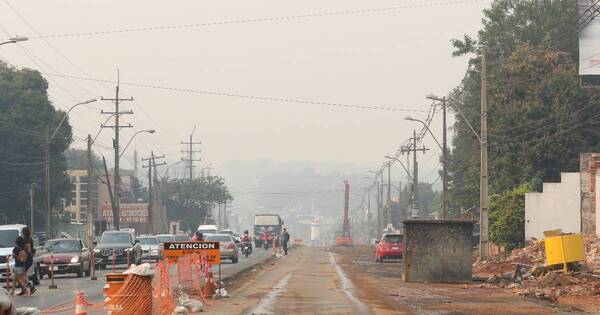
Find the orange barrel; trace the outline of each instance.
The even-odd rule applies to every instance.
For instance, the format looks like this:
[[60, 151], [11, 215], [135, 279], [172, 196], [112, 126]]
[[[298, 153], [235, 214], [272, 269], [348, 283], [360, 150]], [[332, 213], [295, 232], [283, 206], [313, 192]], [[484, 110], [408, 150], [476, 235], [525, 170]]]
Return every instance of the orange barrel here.
[[106, 297], [112, 298], [119, 290], [123, 285], [127, 276], [126, 274], [118, 273], [109, 273], [105, 275], [106, 277], [106, 284], [104, 288], [103, 292]]

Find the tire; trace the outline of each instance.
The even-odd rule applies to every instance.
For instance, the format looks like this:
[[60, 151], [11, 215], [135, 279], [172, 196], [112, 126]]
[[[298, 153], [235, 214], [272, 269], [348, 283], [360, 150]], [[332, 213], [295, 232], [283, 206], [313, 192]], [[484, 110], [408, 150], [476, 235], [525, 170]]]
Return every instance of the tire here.
[[77, 273], [77, 277], [80, 278], [84, 277], [83, 276], [83, 263], [80, 263], [79, 268]]
[[380, 259], [377, 255], [376, 258], [376, 262], [380, 262]]
[[232, 263], [236, 264], [237, 262], [238, 264], [238, 257], [237, 256], [233, 258], [232, 259]]
[[247, 258], [249, 256], [249, 252], [247, 249], [245, 252], [245, 257]]

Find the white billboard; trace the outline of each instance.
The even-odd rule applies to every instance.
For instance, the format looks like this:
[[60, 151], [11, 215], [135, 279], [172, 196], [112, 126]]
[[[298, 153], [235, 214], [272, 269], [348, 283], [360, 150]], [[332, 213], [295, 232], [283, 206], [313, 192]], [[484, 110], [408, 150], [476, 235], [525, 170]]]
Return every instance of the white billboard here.
[[578, 0], [580, 21], [579, 44], [579, 75], [600, 75], [600, 15], [597, 15], [596, 9], [600, 9], [600, 5], [596, 4], [597, 0]]

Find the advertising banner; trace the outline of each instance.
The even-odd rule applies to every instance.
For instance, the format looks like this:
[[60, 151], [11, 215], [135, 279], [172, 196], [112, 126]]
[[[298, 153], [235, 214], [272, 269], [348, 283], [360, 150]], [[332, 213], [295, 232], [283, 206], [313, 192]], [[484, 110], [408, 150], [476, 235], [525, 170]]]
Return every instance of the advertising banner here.
[[[125, 203], [120, 205], [120, 223], [148, 223], [149, 221], [148, 203]], [[114, 219], [111, 205], [106, 204], [101, 207], [100, 211], [101, 215], [101, 220], [109, 222], [113, 222]]]
[[579, 44], [579, 75], [583, 76], [590, 75], [600, 75], [600, 17], [595, 10], [600, 9], [600, 5], [595, 5], [596, 0], [578, 0], [580, 21]]

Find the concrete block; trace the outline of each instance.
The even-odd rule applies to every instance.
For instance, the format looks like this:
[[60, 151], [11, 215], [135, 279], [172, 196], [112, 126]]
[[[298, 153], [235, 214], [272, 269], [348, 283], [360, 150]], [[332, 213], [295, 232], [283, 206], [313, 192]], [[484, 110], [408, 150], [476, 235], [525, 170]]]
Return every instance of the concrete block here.
[[474, 222], [462, 220], [404, 220], [404, 237], [403, 280], [407, 282], [428, 282], [461, 283], [472, 282], [472, 256], [473, 250], [472, 243]]

